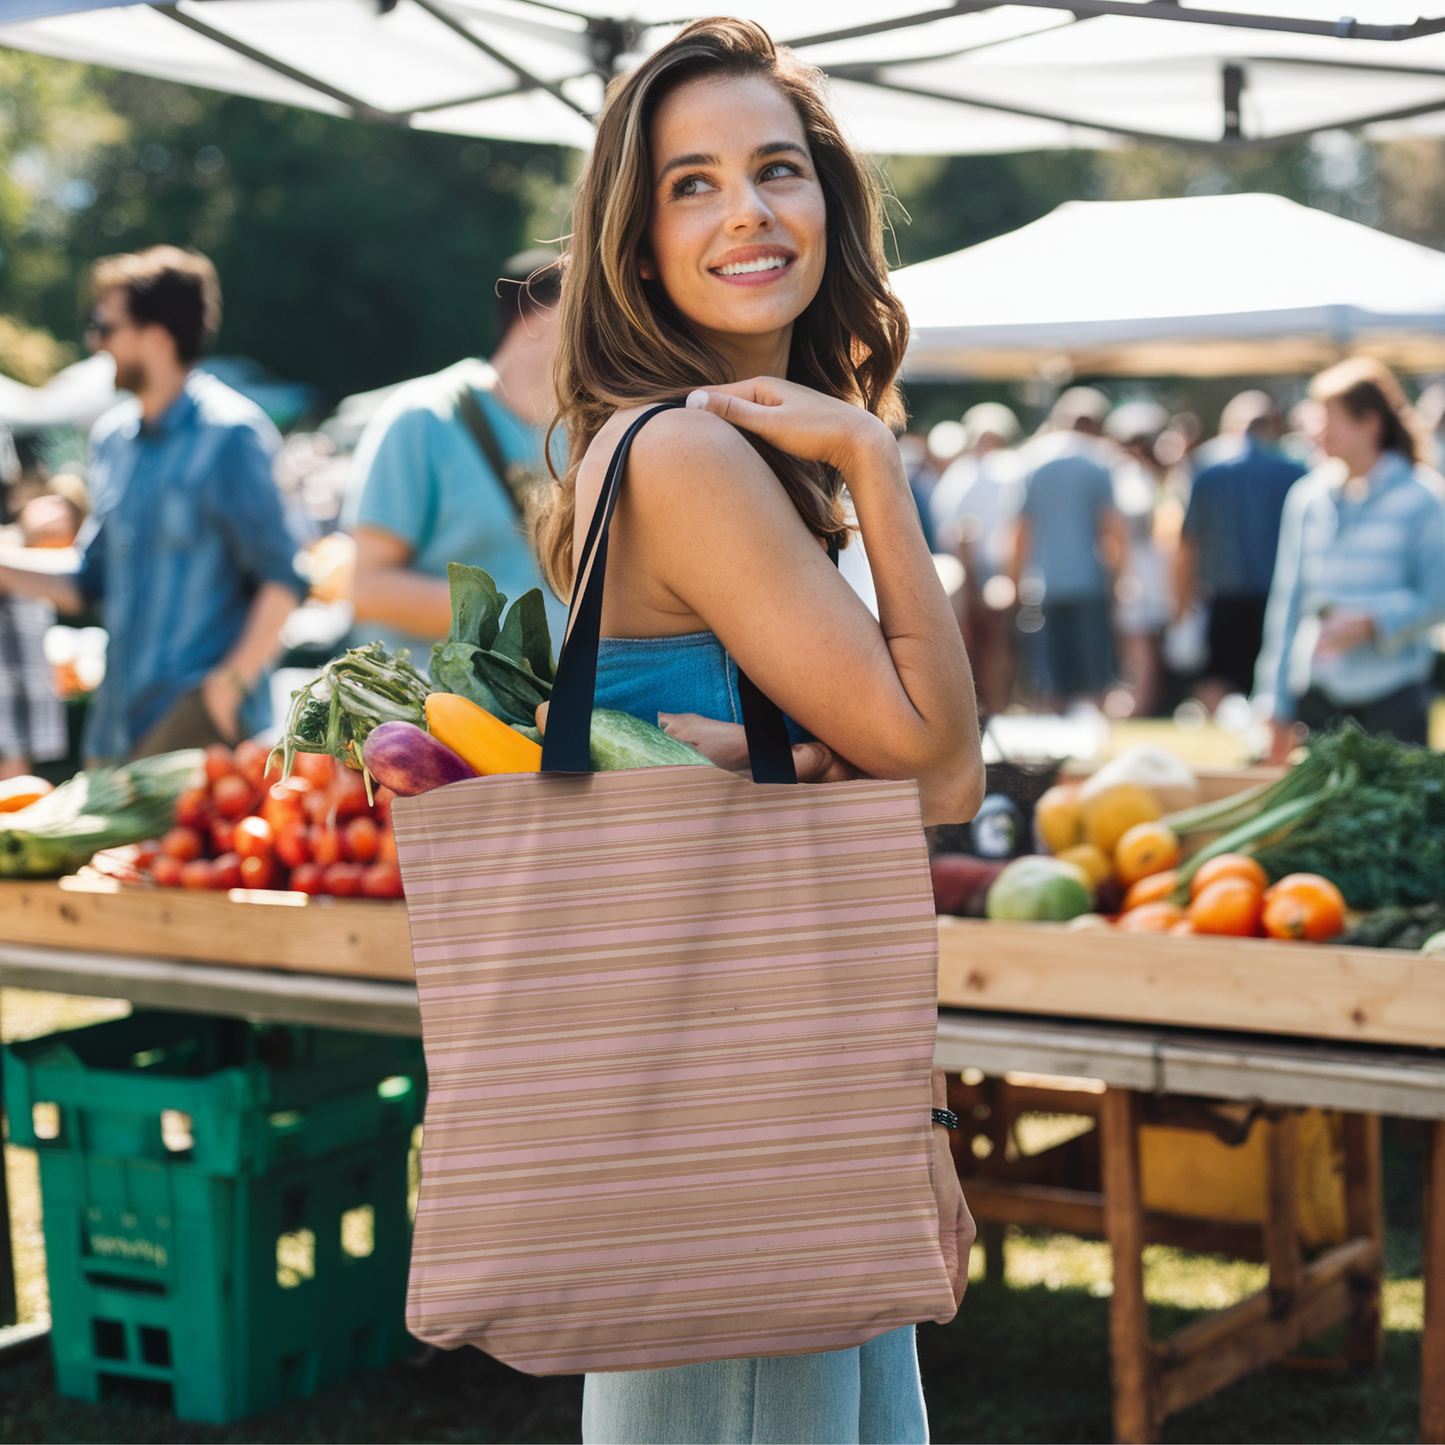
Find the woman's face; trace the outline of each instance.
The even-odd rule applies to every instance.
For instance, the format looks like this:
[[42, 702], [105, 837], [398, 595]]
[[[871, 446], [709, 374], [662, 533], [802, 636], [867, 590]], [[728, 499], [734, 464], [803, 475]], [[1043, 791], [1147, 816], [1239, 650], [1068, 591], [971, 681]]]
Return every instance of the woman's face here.
[[1319, 445], [1326, 455], [1347, 462], [1356, 476], [1369, 468], [1379, 456], [1381, 424], [1377, 415], [1368, 412], [1360, 417], [1354, 416], [1338, 398], [1330, 398], [1324, 402], [1320, 418]]
[[681, 85], [660, 103], [652, 124], [653, 195], [643, 276], [660, 280], [672, 302], [703, 338], [742, 362], [760, 361], [767, 346], [780, 349], [784, 367], [791, 324], [814, 298], [821, 283], [826, 259], [826, 207], [800, 118], [790, 102], [767, 78], [702, 78]]

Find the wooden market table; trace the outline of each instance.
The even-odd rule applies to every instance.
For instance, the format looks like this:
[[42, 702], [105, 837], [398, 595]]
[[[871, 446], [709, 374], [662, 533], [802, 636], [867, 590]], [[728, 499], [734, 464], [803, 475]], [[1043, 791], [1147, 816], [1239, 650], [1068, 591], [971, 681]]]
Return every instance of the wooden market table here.
[[[1433, 1122], [1426, 1204], [1426, 1312], [1422, 1372], [1422, 1439], [1445, 1442], [1445, 1051], [1445, 978], [1407, 954], [1241, 940], [1168, 939], [941, 918], [938, 1062], [957, 1082], [970, 1070], [1011, 1091], [1020, 1105], [1094, 1114], [1103, 1166], [1096, 1192], [967, 1176], [965, 1186], [984, 1231], [1005, 1218], [1109, 1238], [1116, 1275], [1110, 1307], [1117, 1435], [1120, 1440], [1151, 1440], [1165, 1415], [1286, 1351], [1337, 1318], [1349, 1318], [1352, 1355], [1365, 1361], [1379, 1345], [1378, 1288], [1382, 1220], [1379, 1199], [1379, 1117], [1388, 1114]], [[297, 896], [94, 890], [63, 883], [0, 883], [0, 985], [129, 999], [139, 1005], [408, 1034], [420, 1033], [404, 905]], [[1286, 1118], [1305, 1105], [1342, 1110], [1348, 1122], [1350, 1239], [1306, 1263], [1299, 1254], [1290, 1205], [1290, 1127], [1273, 1130], [1272, 1173], [1278, 1197], [1273, 1226], [1254, 1230], [1255, 1254], [1271, 1264], [1271, 1289], [1201, 1320], [1170, 1342], [1151, 1342], [1143, 1302], [1142, 1246], [1164, 1226], [1142, 1208], [1138, 1166], [1138, 1127], [1167, 1103], [1176, 1117], [1183, 1107], [1230, 1101]]]

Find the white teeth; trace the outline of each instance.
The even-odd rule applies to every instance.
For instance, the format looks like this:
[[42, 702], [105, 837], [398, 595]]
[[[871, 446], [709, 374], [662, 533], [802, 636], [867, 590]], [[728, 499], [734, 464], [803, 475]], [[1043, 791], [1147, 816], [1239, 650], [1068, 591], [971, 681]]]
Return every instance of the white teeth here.
[[782, 268], [788, 264], [788, 258], [780, 255], [742, 263], [730, 263], [718, 268], [717, 273], [723, 276], [730, 276], [760, 272]]

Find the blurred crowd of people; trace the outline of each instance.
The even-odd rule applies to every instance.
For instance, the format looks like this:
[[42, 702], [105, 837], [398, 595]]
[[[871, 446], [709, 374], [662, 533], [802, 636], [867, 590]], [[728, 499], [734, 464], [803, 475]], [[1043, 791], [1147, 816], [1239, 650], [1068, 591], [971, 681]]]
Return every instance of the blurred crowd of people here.
[[[88, 485], [72, 475], [17, 482], [14, 452], [0, 451], [9, 525], [0, 530], [0, 778], [65, 755], [69, 740], [44, 641], [58, 611], [101, 621], [109, 638], [103, 681], [90, 700], [84, 756], [112, 760], [251, 734], [271, 723], [267, 674], [307, 592], [346, 614], [328, 645], [381, 639], [423, 666], [450, 623], [447, 563], [483, 566], [512, 598], [543, 582], [526, 537], [529, 496], [542, 475], [560, 269], [549, 251], [514, 256], [496, 283], [498, 343], [491, 354], [344, 404], [341, 416], [366, 402], [349, 463], [320, 432], [282, 440], [259, 407], [196, 367], [220, 324], [220, 281], [204, 256], [161, 247], [97, 263], [89, 343], [114, 357], [118, 384], [132, 393], [93, 430]], [[1096, 707], [1112, 718], [1170, 715], [1184, 702], [1202, 716], [1233, 696], [1273, 723], [1273, 755], [1283, 757], [1302, 733], [1345, 715], [1403, 740], [1425, 742], [1441, 655], [1434, 641], [1445, 618], [1445, 484], [1434, 469], [1445, 387], [1427, 390], [1418, 413], [1383, 365], [1355, 358], [1323, 372], [1288, 416], [1260, 389], [1235, 395], [1208, 438], [1197, 417], [1079, 385], [1064, 391], [1032, 436], [1011, 408], [993, 400], [899, 444], [922, 526], [957, 609], [984, 714]], [[841, 554], [843, 576], [877, 612], [862, 542]], [[339, 531], [323, 537], [309, 485], [323, 481]], [[561, 638], [566, 609], [543, 588], [554, 637]]]
[[1306, 399], [1284, 416], [1268, 392], [1245, 390], [1224, 407], [1216, 436], [1206, 439], [1193, 414], [1169, 415], [1153, 401], [1111, 402], [1099, 388], [1074, 386], [1060, 395], [1042, 428], [1026, 439], [1015, 412], [998, 402], [980, 403], [951, 424], [905, 442], [911, 483], [934, 553], [958, 559], [964, 576], [954, 598], [985, 711], [1060, 711], [1083, 703], [1116, 718], [1168, 715], [1189, 698], [1211, 713], [1230, 694], [1253, 699], [1256, 715], [1274, 722], [1274, 753], [1283, 756], [1300, 732], [1349, 714], [1369, 729], [1424, 743], [1439, 656], [1431, 636], [1445, 618], [1445, 485], [1434, 468], [1433, 429], [1415, 413], [1396, 378], [1377, 362], [1359, 357], [1316, 376]]

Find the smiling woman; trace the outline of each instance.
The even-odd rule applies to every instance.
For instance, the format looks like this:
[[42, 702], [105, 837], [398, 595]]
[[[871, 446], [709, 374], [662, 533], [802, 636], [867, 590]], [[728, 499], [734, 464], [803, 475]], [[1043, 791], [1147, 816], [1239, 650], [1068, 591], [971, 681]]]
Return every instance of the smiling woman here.
[[[748, 21], [717, 19], [694, 23], [612, 87], [577, 195], [562, 296], [555, 378], [570, 461], [553, 488], [538, 536], [549, 581], [568, 595], [591, 517], [608, 553], [594, 703], [661, 721], [721, 766], [743, 769], [743, 678], [791, 719], [799, 782], [865, 777], [916, 780], [924, 822], [965, 819], [977, 808], [983, 776], [971, 677], [956, 621], [925, 545], [891, 426], [903, 418], [894, 382], [908, 333], [902, 308], [888, 286], [877, 188], [828, 113], [821, 78]], [[587, 1376], [582, 1433], [588, 1442], [923, 1441], [928, 1435], [911, 1327], [867, 1282], [838, 1284], [836, 1306], [858, 1330], [812, 1336], [789, 1315], [737, 1321], [737, 1334], [782, 1349], [775, 1357], [718, 1360]], [[961, 1300], [972, 1229], [936, 1109], [932, 1162], [941, 1259]], [[840, 495], [846, 485], [867, 550], [878, 604], [877, 621], [829, 560], [851, 537]], [[597, 500], [625, 434], [631, 447], [608, 533]], [[727, 1140], [697, 1137], [712, 1169], [729, 1170]], [[797, 1186], [783, 1155], [775, 1219], [785, 1216]], [[859, 1096], [828, 1127], [846, 1135], [870, 1103]], [[889, 1156], [889, 1181], [906, 1173], [901, 1150]], [[679, 1289], [699, 1264], [677, 1258]], [[598, 627], [595, 601], [574, 608]], [[826, 1348], [843, 1338], [867, 1340], [851, 1349]]]

